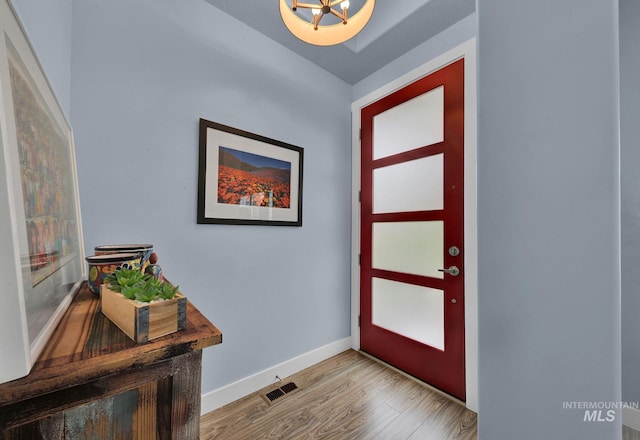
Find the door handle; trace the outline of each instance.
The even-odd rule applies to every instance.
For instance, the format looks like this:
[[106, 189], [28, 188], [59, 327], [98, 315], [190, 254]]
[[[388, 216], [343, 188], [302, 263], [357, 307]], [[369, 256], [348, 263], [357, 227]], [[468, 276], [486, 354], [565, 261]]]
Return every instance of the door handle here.
[[457, 266], [453, 265], [454, 266], [451, 266], [447, 269], [438, 269], [438, 271], [443, 272], [449, 274], [453, 276], [458, 276], [460, 272], [459, 268]]

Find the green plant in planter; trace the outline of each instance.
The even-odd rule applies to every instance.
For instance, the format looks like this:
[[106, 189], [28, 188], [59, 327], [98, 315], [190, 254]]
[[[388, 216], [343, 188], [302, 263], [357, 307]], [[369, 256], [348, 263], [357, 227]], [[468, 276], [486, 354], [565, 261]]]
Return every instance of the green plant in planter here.
[[160, 299], [172, 299], [178, 291], [178, 286], [173, 287], [171, 284], [164, 282], [148, 274], [144, 274], [140, 270], [127, 268], [122, 267], [107, 276], [104, 280], [105, 284], [109, 284], [111, 290], [122, 293], [125, 298], [142, 302], [149, 302]]
[[129, 268], [121, 267], [105, 277], [104, 283], [110, 285], [111, 290], [121, 293], [123, 288], [136, 286], [134, 285], [145, 283], [147, 276], [139, 270]]

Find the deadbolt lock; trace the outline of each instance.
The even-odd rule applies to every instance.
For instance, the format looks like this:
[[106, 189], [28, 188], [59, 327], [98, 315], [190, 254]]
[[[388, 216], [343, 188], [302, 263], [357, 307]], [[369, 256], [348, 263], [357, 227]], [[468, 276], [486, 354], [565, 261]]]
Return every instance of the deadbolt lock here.
[[460, 253], [460, 249], [456, 246], [451, 246], [448, 250], [450, 256], [458, 256]]

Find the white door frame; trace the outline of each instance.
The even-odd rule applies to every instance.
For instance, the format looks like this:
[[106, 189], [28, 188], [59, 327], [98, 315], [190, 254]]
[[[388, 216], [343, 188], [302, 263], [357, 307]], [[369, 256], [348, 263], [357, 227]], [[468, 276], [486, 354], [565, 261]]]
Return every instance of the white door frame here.
[[476, 55], [476, 37], [467, 41], [384, 86], [372, 92], [352, 103], [352, 201], [352, 235], [351, 322], [352, 348], [358, 350], [360, 346], [359, 316], [360, 312], [360, 271], [359, 262], [360, 236], [360, 205], [359, 201], [360, 181], [360, 109], [454, 61], [464, 57], [465, 80], [464, 165], [464, 202], [465, 268], [465, 330], [466, 404], [467, 408], [476, 412], [478, 407], [477, 352], [478, 341], [477, 300], [477, 158]]

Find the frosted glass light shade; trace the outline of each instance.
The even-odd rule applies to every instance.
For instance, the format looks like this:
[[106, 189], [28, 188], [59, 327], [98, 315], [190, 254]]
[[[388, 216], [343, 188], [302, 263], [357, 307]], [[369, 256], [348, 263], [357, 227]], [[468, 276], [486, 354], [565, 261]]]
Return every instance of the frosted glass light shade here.
[[349, 18], [346, 25], [342, 23], [324, 26], [319, 26], [316, 31], [313, 24], [302, 19], [291, 9], [286, 0], [279, 0], [279, 7], [281, 16], [284, 23], [292, 34], [301, 40], [313, 45], [324, 46], [334, 45], [342, 43], [350, 39], [360, 32], [368, 22], [372, 15], [375, 5], [375, 0], [367, 0], [360, 10]]

